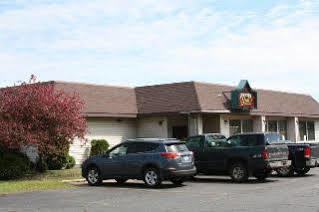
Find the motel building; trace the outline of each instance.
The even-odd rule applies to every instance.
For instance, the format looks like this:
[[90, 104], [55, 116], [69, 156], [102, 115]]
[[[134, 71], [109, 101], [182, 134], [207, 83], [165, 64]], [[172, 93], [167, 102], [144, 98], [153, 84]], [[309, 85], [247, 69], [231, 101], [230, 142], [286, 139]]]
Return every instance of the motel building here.
[[256, 90], [249, 85], [248, 81], [242, 80], [237, 87], [197, 82], [187, 82], [140, 87], [133, 88], [75, 83], [53, 81], [57, 89], [62, 89], [68, 92], [77, 92], [85, 102], [85, 108], [83, 113], [87, 120], [88, 126], [87, 142], [75, 140], [70, 149], [70, 154], [74, 156], [78, 165], [87, 158], [90, 152], [90, 141], [94, 139], [105, 139], [113, 146], [129, 138], [142, 137], [173, 137], [181, 139], [194, 135], [205, 133], [221, 133], [228, 137], [236, 133], [255, 132], [278, 132], [283, 138], [296, 142], [319, 142], [319, 104], [315, 99], [308, 95], [268, 90]]

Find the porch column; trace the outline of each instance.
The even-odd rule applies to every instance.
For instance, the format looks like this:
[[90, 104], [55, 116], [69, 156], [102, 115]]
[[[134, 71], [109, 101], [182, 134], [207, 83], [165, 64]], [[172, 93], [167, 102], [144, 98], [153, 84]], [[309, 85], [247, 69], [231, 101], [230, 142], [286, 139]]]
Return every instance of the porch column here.
[[188, 136], [191, 136], [203, 134], [203, 122], [202, 115], [200, 114], [189, 114], [188, 117]]
[[227, 137], [231, 136], [230, 135], [230, 126], [229, 119], [228, 117], [224, 115], [220, 115], [220, 133]]
[[266, 116], [259, 116], [255, 118], [253, 122], [254, 122], [254, 124], [253, 128], [254, 132], [266, 132]]
[[293, 118], [288, 118], [287, 125], [287, 131], [288, 139], [294, 142], [298, 142], [300, 137], [299, 126], [299, 118], [297, 117], [291, 117]]
[[315, 123], [315, 140], [318, 141], [319, 141], [319, 120], [316, 120]]

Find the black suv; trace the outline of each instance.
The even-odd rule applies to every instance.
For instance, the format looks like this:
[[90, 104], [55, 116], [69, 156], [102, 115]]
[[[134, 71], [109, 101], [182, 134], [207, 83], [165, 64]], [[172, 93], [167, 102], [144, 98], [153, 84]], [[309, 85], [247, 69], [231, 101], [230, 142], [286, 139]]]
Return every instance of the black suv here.
[[186, 177], [190, 177], [196, 175], [196, 170], [194, 163], [193, 153], [189, 151], [185, 144], [178, 140], [172, 139], [146, 138], [140, 139], [129, 140], [116, 146], [104, 154], [91, 157], [82, 164], [82, 176], [87, 179], [88, 183], [91, 185], [100, 185], [104, 179], [114, 179], [119, 183], [123, 183], [130, 179], [135, 179], [142, 180], [150, 187], [155, 187], [160, 185], [163, 180], [169, 180], [176, 184], [182, 184]]

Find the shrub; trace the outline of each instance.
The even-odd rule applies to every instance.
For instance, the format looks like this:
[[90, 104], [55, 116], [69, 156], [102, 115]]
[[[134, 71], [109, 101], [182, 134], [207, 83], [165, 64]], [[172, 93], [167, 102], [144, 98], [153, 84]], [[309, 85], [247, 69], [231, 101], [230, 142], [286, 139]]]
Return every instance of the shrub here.
[[107, 141], [103, 139], [99, 139], [101, 140], [92, 140], [91, 145], [91, 149], [90, 156], [101, 154], [107, 151], [109, 147], [109, 145]]
[[48, 155], [47, 162], [47, 166], [49, 170], [60, 170], [66, 166], [67, 164], [67, 154], [58, 155], [54, 154], [53, 154], [49, 156]]
[[76, 162], [75, 161], [74, 157], [69, 155], [67, 157], [67, 163], [65, 168], [68, 169], [70, 169], [74, 167]]
[[15, 179], [21, 177], [30, 171], [30, 162], [28, 158], [24, 155], [20, 153], [14, 152], [5, 152], [0, 159], [0, 180], [4, 180]]

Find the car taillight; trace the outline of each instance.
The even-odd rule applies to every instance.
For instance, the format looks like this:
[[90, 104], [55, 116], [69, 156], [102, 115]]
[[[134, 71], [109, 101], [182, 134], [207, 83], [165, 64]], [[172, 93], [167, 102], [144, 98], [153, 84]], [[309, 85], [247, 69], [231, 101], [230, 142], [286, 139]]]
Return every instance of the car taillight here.
[[176, 158], [178, 154], [176, 153], [178, 152], [161, 152], [160, 155], [168, 159], [172, 159]]
[[311, 154], [311, 150], [309, 146], [306, 146], [304, 150], [304, 157], [306, 158], [310, 158]]
[[269, 154], [267, 148], [264, 148], [262, 151], [261, 155], [264, 160], [267, 160], [269, 158]]

